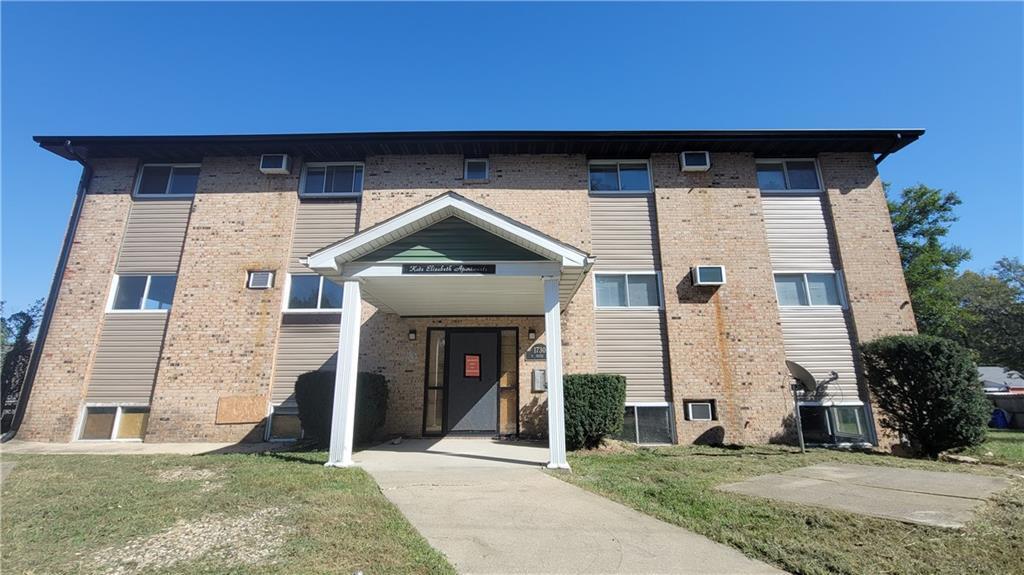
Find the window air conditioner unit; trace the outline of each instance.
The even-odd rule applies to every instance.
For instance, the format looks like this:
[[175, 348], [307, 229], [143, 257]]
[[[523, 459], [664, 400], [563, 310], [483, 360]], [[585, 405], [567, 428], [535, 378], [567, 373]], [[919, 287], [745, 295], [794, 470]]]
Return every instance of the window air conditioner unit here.
[[698, 286], [718, 286], [726, 284], [726, 272], [724, 266], [714, 265], [708, 265], [704, 266], [696, 266], [692, 268], [693, 285]]
[[697, 152], [682, 152], [680, 155], [680, 162], [682, 167], [682, 171], [687, 172], [700, 172], [709, 171], [711, 164], [710, 153], [705, 151]]
[[248, 289], [269, 289], [273, 287], [274, 272], [270, 271], [250, 271], [248, 279]]
[[290, 170], [290, 160], [288, 154], [263, 154], [260, 159], [260, 171], [265, 174], [289, 174]]

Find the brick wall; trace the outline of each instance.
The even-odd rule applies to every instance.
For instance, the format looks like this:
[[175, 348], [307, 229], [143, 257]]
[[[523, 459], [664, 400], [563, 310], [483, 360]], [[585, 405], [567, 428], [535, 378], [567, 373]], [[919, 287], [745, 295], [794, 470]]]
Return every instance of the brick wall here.
[[[778, 435], [791, 408], [787, 381], [784, 375], [784, 353], [753, 156], [745, 154], [715, 154], [709, 172], [680, 172], [677, 155], [656, 155], [652, 160], [661, 248], [670, 365], [678, 438], [681, 443], [700, 441], [748, 443], [766, 442]], [[727, 271], [727, 284], [718, 288], [693, 286], [689, 275], [690, 267], [698, 264], [723, 264]], [[685, 399], [716, 399], [718, 422], [685, 422], [682, 405]]]
[[[297, 201], [297, 176], [266, 177], [257, 170], [258, 157], [239, 158], [205, 158], [181, 259], [173, 308], [169, 311], [168, 325], [153, 395], [147, 441], [235, 441], [261, 438], [262, 424], [215, 424], [218, 399], [225, 396], [269, 396], [284, 281], [280, 273], [286, 268]], [[279, 275], [272, 290], [251, 290], [246, 288], [247, 270], [276, 269]]]
[[89, 370], [102, 324], [113, 271], [131, 203], [130, 195], [137, 163], [134, 159], [122, 160], [98, 160], [93, 162], [94, 174], [85, 200], [65, 271], [23, 422], [18, 435], [19, 439], [43, 441], [70, 441], [85, 393]]

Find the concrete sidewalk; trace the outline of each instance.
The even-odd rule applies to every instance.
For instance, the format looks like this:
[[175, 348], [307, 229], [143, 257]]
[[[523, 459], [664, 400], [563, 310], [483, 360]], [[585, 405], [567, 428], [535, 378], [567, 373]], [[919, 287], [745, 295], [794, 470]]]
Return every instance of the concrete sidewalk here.
[[164, 454], [193, 455], [223, 453], [253, 453], [286, 449], [291, 446], [286, 443], [150, 443], [135, 441], [83, 441], [63, 443], [29, 442], [15, 439], [6, 443], [0, 444], [0, 454], [147, 454], [151, 455]]
[[663, 522], [549, 476], [541, 467], [548, 454], [546, 445], [502, 442], [474, 439], [445, 439], [437, 441], [411, 439], [396, 446], [387, 444], [355, 454], [354, 460], [375, 478], [385, 494], [433, 546], [442, 551], [461, 573], [782, 573], [772, 567], [745, 557], [739, 552], [681, 528]]

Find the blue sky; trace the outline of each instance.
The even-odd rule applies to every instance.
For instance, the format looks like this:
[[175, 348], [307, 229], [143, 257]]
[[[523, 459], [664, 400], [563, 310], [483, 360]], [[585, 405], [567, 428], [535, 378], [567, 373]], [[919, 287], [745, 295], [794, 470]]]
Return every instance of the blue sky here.
[[923, 127], [929, 131], [920, 141], [882, 163], [881, 175], [897, 189], [920, 182], [960, 193], [964, 201], [949, 239], [972, 250], [971, 268], [985, 269], [1002, 255], [1021, 256], [1024, 245], [1024, 60], [1024, 4], [979, 4], [694, 4], [219, 4], [28, 4], [2, 3], [2, 294], [11, 311], [47, 294], [80, 169], [34, 146], [31, 135], [233, 133], [472, 129], [691, 129]]

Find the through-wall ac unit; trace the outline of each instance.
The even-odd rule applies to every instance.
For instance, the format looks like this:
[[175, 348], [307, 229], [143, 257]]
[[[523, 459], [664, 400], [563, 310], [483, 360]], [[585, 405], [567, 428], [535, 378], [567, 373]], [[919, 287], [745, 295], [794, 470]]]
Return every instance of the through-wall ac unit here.
[[265, 174], [289, 174], [290, 170], [290, 157], [286, 154], [263, 154], [260, 159], [260, 171]]
[[248, 289], [269, 289], [273, 287], [274, 271], [250, 271], [248, 278]]
[[709, 170], [711, 165], [710, 153], [705, 151], [698, 151], [694, 152], [682, 152], [680, 155], [680, 163], [684, 172], [701, 172]]
[[716, 265], [704, 265], [692, 267], [693, 285], [698, 286], [718, 286], [726, 284], [726, 272], [724, 266]]

